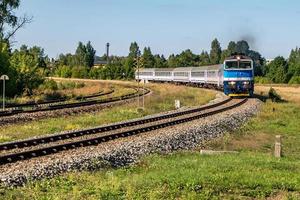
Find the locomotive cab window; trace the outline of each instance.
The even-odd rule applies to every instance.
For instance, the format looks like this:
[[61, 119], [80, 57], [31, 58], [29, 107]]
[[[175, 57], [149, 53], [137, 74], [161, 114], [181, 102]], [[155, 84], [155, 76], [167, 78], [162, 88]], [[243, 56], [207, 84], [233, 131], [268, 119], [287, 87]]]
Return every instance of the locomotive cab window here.
[[250, 69], [252, 68], [251, 63], [250, 61], [228, 61], [226, 62], [225, 63], [225, 69]]

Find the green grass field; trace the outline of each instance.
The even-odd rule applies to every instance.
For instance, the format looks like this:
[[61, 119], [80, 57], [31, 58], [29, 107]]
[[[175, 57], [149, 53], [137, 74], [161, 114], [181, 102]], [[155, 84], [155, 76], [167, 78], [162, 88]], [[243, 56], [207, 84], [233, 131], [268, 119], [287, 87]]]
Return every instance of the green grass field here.
[[[212, 156], [201, 156], [197, 150], [188, 152], [176, 152], [170, 155], [152, 155], [144, 158], [138, 165], [117, 169], [113, 169], [108, 166], [105, 170], [89, 172], [73, 172], [47, 180], [32, 182], [23, 187], [12, 189], [3, 189], [0, 193], [4, 199], [270, 199], [300, 199], [300, 162], [299, 158], [300, 142], [300, 105], [294, 102], [288, 103], [273, 103], [269, 101], [262, 107], [261, 113], [235, 132], [226, 134], [226, 136], [206, 144], [207, 148], [216, 149], [239, 150], [238, 154]], [[283, 135], [283, 157], [279, 159], [274, 158], [272, 154], [276, 134]]]

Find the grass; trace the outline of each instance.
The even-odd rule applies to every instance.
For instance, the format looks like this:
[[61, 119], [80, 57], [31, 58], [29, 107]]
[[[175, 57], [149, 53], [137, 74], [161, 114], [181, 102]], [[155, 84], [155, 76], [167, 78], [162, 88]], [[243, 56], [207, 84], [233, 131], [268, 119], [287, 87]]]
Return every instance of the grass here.
[[[238, 130], [227, 134], [223, 137], [206, 144], [206, 148], [217, 149], [237, 150], [241, 153], [212, 156], [200, 156], [197, 150], [188, 152], [177, 152], [167, 155], [153, 155], [145, 157], [136, 165], [118, 169], [113, 169], [108, 166], [105, 170], [86, 172], [75, 172], [49, 179], [29, 183], [24, 187], [0, 190], [0, 194], [6, 199], [270, 199], [300, 199], [300, 122], [300, 105], [297, 101], [299, 93], [295, 96], [288, 95], [291, 88], [277, 90], [290, 103], [275, 103], [268, 101], [264, 104], [259, 114]], [[283, 157], [279, 159], [274, 158], [272, 154], [276, 134], [283, 135]]]
[[207, 144], [209, 148], [217, 149], [221, 149], [245, 151], [257, 151], [269, 154], [271, 155], [273, 152], [273, 148], [276, 135], [282, 135], [283, 152], [284, 156], [297, 159], [300, 159], [300, 125], [299, 121], [300, 117], [300, 105], [292, 103], [274, 103], [269, 101], [263, 106], [262, 111], [258, 115], [258, 116], [252, 119], [243, 127], [237, 131], [228, 134], [224, 137]]
[[300, 191], [299, 179], [300, 181], [300, 161], [287, 158], [284, 158], [279, 160], [265, 154], [243, 153], [237, 155], [204, 156], [200, 156], [199, 153], [191, 152], [181, 152], [170, 155], [153, 155], [143, 159], [138, 165], [131, 167], [118, 169], [114, 170], [110, 169], [92, 172], [72, 173], [46, 180], [29, 183], [24, 187], [2, 191], [3, 196], [7, 199], [234, 199], [243, 199], [262, 198], [289, 192], [290, 197], [297, 197], [296, 191]]
[[[167, 85], [163, 86], [156, 84], [147, 85], [154, 93], [150, 96], [145, 97], [145, 109], [142, 111], [137, 109], [137, 102], [135, 102], [125, 105], [116, 106], [112, 108], [108, 108], [96, 113], [52, 118], [32, 122], [28, 122], [21, 124], [9, 125], [4, 128], [6, 129], [0, 129], [0, 142], [5, 142], [37, 136], [55, 133], [68, 130], [73, 130], [97, 126], [104, 124], [116, 122], [140, 117], [151, 114], [174, 109], [174, 99], [180, 99], [183, 106], [192, 106], [204, 104], [215, 97], [215, 92], [194, 88], [187, 88], [183, 86]], [[115, 95], [120, 95], [133, 92], [134, 90], [130, 88], [123, 88], [126, 87], [118, 84], [113, 86], [117, 90]]]

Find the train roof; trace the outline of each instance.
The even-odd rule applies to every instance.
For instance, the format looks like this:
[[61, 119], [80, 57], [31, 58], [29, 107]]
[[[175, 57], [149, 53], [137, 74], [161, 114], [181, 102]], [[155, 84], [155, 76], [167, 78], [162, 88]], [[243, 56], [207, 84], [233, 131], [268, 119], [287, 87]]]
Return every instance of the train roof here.
[[252, 58], [248, 56], [242, 55], [233, 55], [231, 56], [226, 58], [225, 60], [229, 60], [238, 59], [238, 56], [241, 60], [242, 59], [252, 60]]
[[176, 68], [151, 68], [155, 71], [172, 71]]
[[174, 68], [173, 72], [174, 70], [174, 72], [181, 71], [191, 71], [193, 67], [177, 67], [179, 68]]
[[209, 70], [218, 70], [222, 68], [222, 64], [218, 64], [216, 65], [210, 65], [197, 67], [193, 67], [192, 70], [192, 71], [196, 71]]
[[222, 69], [222, 64], [218, 64], [218, 65], [199, 66], [195, 67], [185, 67], [169, 68], [140, 68], [139, 71], [144, 72], [151, 72], [168, 71], [172, 71], [176, 72], [181, 71], [194, 71], [211, 70], [215, 70]]

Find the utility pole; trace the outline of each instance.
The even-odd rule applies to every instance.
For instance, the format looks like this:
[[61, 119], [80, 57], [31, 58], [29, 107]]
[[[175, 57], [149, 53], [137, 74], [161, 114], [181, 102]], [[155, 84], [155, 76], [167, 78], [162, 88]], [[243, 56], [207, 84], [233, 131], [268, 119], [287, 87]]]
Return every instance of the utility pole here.
[[143, 111], [145, 108], [145, 98], [144, 100], [145, 96], [144, 94], [145, 90], [145, 80], [143, 80]]
[[140, 63], [140, 59], [141, 58], [137, 57], [137, 64], [138, 78], [138, 109], [140, 105], [139, 94], [139, 81], [140, 83], [139, 76], [140, 74], [139, 69], [140, 65], [139, 61]]
[[6, 75], [2, 75], [0, 78], [2, 81], [3, 79], [3, 111], [5, 111], [5, 80], [9, 80], [9, 77]]
[[139, 79], [140, 71], [139, 71], [141, 66], [143, 65], [142, 62], [142, 58], [139, 56], [138, 55], [135, 59], [136, 63], [137, 73], [137, 77], [138, 81], [137, 79], [138, 83], [137, 82], [138, 86], [138, 99], [137, 97], [138, 101], [138, 109], [140, 105], [140, 101], [139, 97], [140, 97], [139, 93], [140, 89], [139, 91], [140, 87], [139, 84], [140, 80]]

